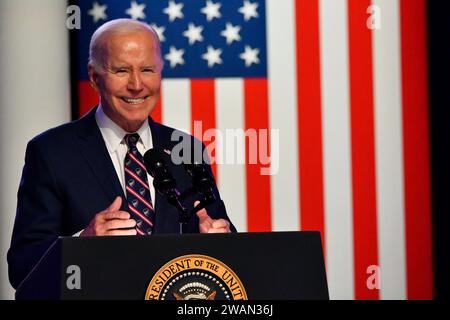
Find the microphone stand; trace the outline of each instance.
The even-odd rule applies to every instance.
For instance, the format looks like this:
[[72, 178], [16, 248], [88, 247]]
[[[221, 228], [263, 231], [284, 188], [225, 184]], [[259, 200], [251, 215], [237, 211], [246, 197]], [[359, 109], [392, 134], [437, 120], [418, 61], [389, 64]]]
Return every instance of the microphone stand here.
[[168, 192], [167, 195], [168, 202], [172, 205], [177, 208], [179, 215], [179, 230], [180, 234], [182, 234], [186, 233], [186, 231], [187, 225], [190, 219], [190, 215], [188, 211], [182, 204], [179, 198], [179, 193], [175, 190], [171, 190], [171, 192]]

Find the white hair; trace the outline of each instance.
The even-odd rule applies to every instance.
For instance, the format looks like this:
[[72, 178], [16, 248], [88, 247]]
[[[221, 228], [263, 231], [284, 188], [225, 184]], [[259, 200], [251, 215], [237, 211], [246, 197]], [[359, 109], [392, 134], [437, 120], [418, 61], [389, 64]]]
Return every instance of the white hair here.
[[154, 36], [157, 45], [156, 49], [159, 57], [161, 69], [162, 70], [164, 62], [162, 58], [159, 38], [157, 33], [151, 26], [146, 23], [132, 19], [122, 18], [124, 19], [117, 19], [106, 22], [95, 31], [91, 37], [89, 49], [89, 64], [93, 66], [96, 69], [104, 67], [104, 62], [103, 60], [105, 52], [105, 48], [104, 44], [110, 35], [120, 35], [132, 33], [140, 31], [150, 31]]

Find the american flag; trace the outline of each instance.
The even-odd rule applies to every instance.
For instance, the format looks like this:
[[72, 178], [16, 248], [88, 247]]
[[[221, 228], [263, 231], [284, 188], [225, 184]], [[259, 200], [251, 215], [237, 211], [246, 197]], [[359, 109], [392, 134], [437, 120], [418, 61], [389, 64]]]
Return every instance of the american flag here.
[[[202, 121], [202, 131], [213, 128], [223, 133], [228, 129], [275, 129], [279, 133], [270, 137], [271, 158], [278, 157], [277, 169], [271, 175], [261, 175], [264, 163], [249, 164], [248, 141], [243, 138], [238, 145], [246, 160], [243, 164], [215, 164], [213, 169], [229, 214], [239, 231], [320, 230], [322, 237], [331, 299], [431, 299], [433, 295], [427, 75], [425, 0], [149, 0], [123, 1], [99, 0], [78, 2], [81, 12], [81, 30], [77, 31], [76, 42], [78, 73], [78, 114], [82, 115], [98, 102], [97, 95], [89, 86], [86, 68], [89, 40], [94, 30], [107, 20], [125, 17], [147, 22], [159, 33], [164, 63], [161, 100], [151, 117], [167, 125], [193, 132], [194, 120]], [[216, 156], [224, 152], [219, 143], [215, 150]]]

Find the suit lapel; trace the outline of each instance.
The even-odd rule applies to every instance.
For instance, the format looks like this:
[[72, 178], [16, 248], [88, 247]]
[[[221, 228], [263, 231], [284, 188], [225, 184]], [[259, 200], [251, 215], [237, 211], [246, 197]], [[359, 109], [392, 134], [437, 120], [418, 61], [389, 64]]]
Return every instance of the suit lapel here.
[[126, 204], [126, 197], [123, 192], [121, 185], [102, 136], [95, 119], [95, 113], [97, 108], [93, 108], [88, 114], [79, 121], [79, 127], [78, 134], [81, 141], [80, 146], [80, 150], [82, 155], [85, 159], [111, 203], [112, 203], [117, 196], [121, 196], [123, 200], [121, 210], [128, 210]]

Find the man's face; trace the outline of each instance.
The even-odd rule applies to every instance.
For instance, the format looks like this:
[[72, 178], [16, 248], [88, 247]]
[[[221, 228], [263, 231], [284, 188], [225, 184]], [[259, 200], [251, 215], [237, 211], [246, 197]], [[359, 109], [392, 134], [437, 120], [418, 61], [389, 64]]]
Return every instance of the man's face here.
[[91, 82], [96, 90], [100, 92], [102, 106], [106, 115], [126, 131], [131, 132], [137, 131], [154, 108], [159, 98], [161, 79], [161, 69], [156, 40], [149, 31], [141, 31], [128, 34], [110, 36], [106, 42], [103, 59], [104, 67], [97, 71], [89, 65], [89, 74]]

